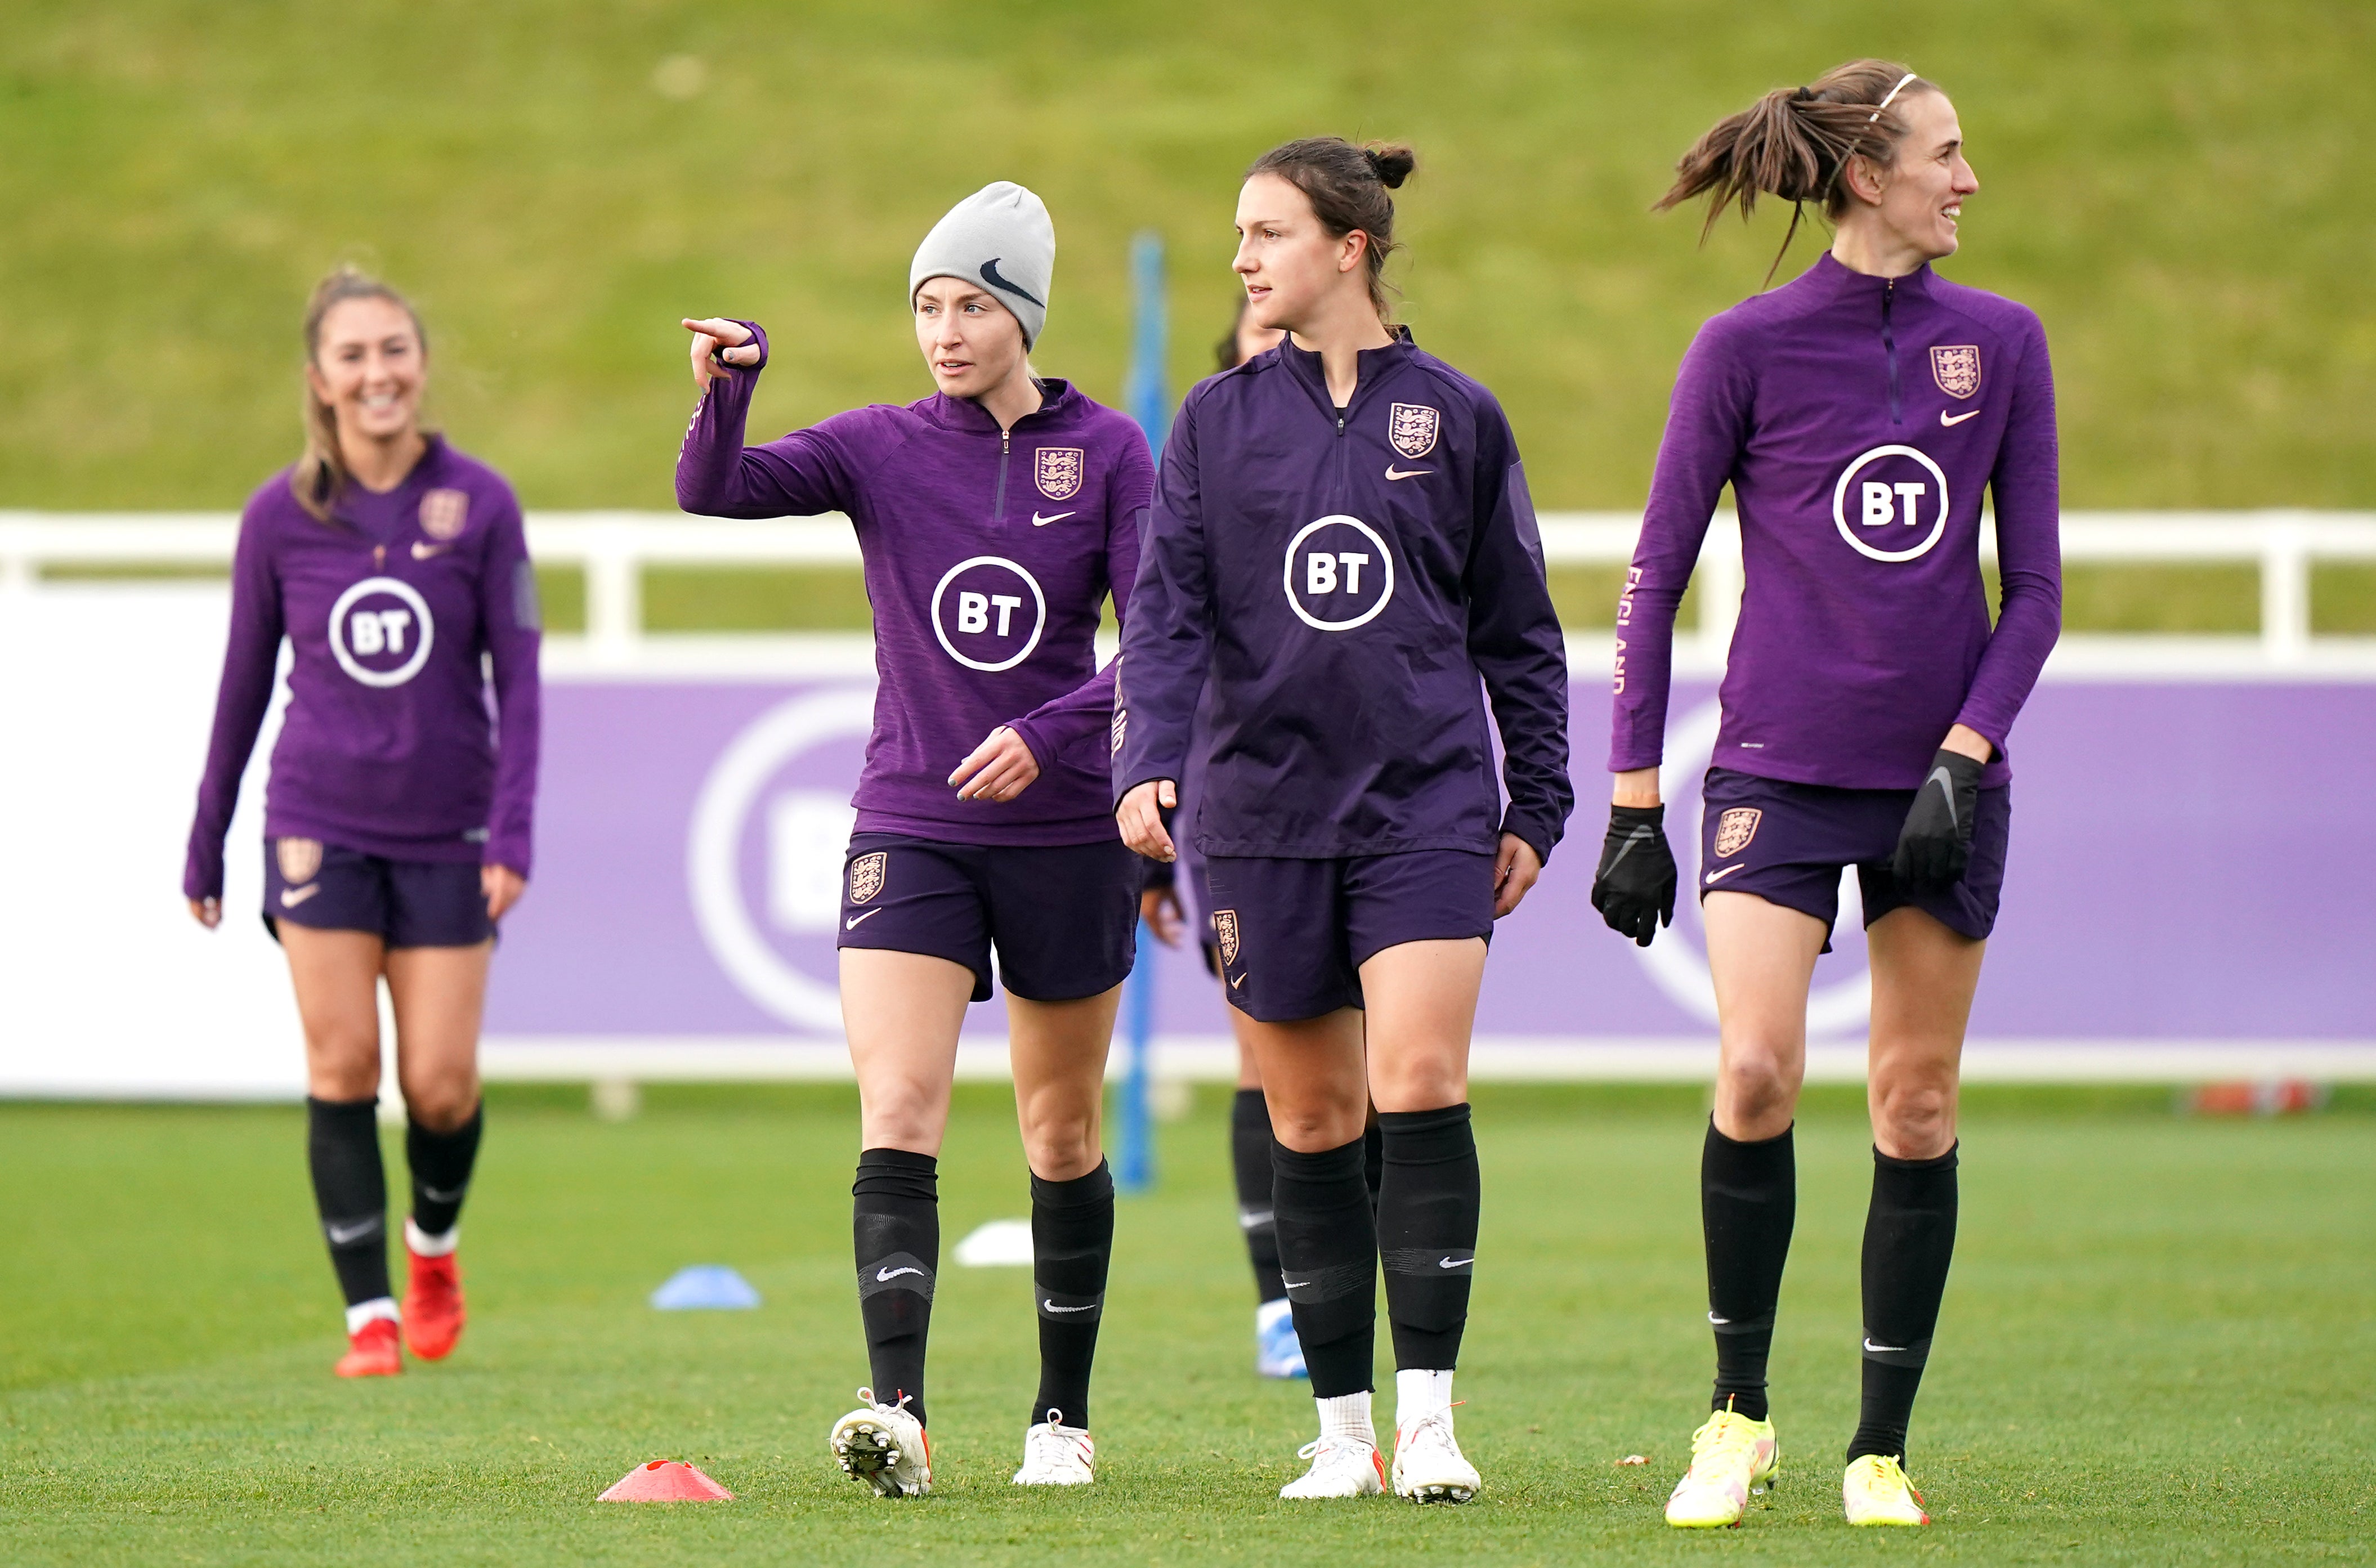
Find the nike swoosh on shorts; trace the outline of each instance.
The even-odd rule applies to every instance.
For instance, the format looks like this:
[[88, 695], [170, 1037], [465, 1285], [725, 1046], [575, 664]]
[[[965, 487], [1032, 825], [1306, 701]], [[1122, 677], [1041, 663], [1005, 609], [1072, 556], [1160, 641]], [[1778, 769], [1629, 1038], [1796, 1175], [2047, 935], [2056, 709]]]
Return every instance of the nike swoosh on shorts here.
[[845, 931], [854, 930], [858, 925], [878, 914], [885, 911], [878, 908], [845, 921]]
[[284, 908], [294, 908], [321, 891], [318, 882], [300, 888], [284, 889], [280, 898]]
[[1733, 873], [1744, 868], [1746, 862], [1741, 862], [1706, 873], [1704, 878], [1704, 885], [1712, 885]]

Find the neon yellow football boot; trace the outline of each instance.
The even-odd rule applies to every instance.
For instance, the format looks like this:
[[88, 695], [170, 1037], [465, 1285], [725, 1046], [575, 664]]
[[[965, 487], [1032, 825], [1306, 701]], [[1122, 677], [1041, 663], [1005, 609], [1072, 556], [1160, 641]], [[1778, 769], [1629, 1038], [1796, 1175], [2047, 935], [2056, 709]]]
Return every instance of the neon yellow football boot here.
[[1852, 1526], [1923, 1526], [1931, 1523], [1919, 1496], [1907, 1478], [1899, 1457], [1866, 1455], [1847, 1466], [1843, 1483], [1843, 1499], [1847, 1521]]
[[1677, 1484], [1666, 1508], [1666, 1520], [1671, 1526], [1705, 1528], [1736, 1526], [1740, 1523], [1750, 1493], [1761, 1486], [1770, 1490], [1778, 1479], [1778, 1439], [1771, 1420], [1752, 1420], [1729, 1408], [1715, 1412], [1693, 1435], [1693, 1458], [1687, 1473]]

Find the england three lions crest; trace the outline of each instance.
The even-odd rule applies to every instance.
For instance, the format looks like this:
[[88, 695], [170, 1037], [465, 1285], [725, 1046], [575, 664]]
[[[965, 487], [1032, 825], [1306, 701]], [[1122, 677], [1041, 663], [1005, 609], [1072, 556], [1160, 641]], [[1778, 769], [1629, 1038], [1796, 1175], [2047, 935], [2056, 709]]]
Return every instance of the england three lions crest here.
[[1070, 447], [1041, 447], [1037, 453], [1035, 469], [1037, 485], [1042, 494], [1052, 502], [1069, 500], [1081, 490], [1085, 469], [1085, 449]]
[[422, 531], [434, 540], [449, 541], [458, 537], [467, 526], [469, 498], [465, 491], [439, 487], [424, 493], [419, 507], [419, 518]]
[[1415, 459], [1424, 457], [1432, 450], [1439, 437], [1441, 414], [1432, 407], [1397, 403], [1391, 405], [1389, 438], [1393, 448], [1405, 458]]
[[887, 852], [877, 851], [854, 859], [850, 863], [849, 873], [849, 898], [852, 904], [864, 904], [878, 895], [885, 885]]
[[1212, 919], [1217, 944], [1225, 966], [1234, 965], [1240, 953], [1240, 930], [1237, 914], [1233, 909], [1215, 910]]
[[1981, 379], [1980, 353], [1977, 345], [1932, 347], [1930, 351], [1934, 378], [1941, 389], [1949, 396], [1960, 399], [1970, 398], [1979, 390]]
[[1747, 848], [1753, 838], [1762, 819], [1762, 810], [1755, 808], [1734, 808], [1723, 812], [1719, 817], [1712, 847], [1715, 859], [1728, 859]]
[[324, 861], [322, 841], [302, 837], [282, 837], [276, 841], [275, 848], [279, 869], [284, 882], [293, 885], [312, 881]]

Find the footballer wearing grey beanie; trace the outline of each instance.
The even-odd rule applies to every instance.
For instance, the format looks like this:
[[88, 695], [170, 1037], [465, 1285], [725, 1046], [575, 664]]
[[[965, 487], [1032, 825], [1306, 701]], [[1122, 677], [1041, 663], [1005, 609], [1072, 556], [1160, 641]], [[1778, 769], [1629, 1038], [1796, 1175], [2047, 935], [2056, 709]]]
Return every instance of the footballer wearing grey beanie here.
[[1044, 327], [1055, 251], [1052, 223], [1043, 202], [1028, 189], [1009, 182], [996, 182], [959, 202], [929, 232], [916, 253], [910, 269], [909, 300], [925, 280], [944, 275], [983, 286], [1021, 322], [1027, 350], [1035, 344]]

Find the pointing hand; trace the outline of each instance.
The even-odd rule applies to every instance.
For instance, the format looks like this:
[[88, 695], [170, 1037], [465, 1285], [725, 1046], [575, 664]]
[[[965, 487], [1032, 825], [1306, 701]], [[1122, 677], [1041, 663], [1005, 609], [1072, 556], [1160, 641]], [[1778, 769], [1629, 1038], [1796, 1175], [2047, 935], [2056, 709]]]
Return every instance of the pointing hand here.
[[761, 354], [750, 330], [737, 322], [720, 318], [683, 318], [681, 325], [693, 335], [690, 352], [696, 386], [706, 393], [711, 381], [721, 377], [719, 362], [738, 366], [756, 365]]

